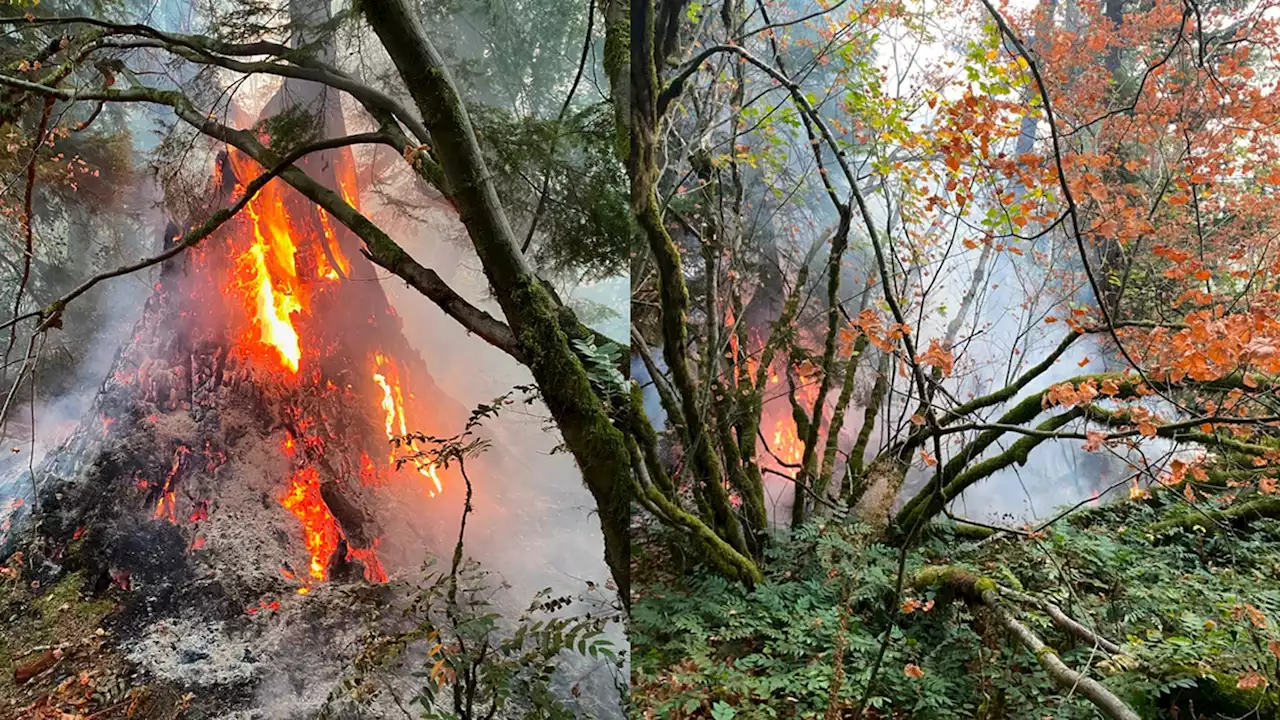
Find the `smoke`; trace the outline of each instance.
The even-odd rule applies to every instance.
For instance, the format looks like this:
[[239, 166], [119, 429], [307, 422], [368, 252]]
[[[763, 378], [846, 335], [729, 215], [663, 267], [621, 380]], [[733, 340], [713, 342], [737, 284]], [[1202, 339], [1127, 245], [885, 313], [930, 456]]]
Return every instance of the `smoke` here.
[[[480, 433], [492, 440], [493, 448], [467, 465], [475, 493], [466, 528], [465, 552], [510, 585], [501, 604], [514, 614], [545, 588], [555, 597], [573, 596], [585, 599], [568, 611], [597, 613], [616, 597], [603, 556], [603, 540], [593, 501], [570, 454], [557, 448], [562, 440], [542, 402], [525, 402], [526, 394], [517, 390], [498, 417], [485, 422]], [[455, 401], [471, 409], [534, 382], [526, 367], [463, 328], [428, 299], [392, 275], [380, 280], [403, 323], [406, 339], [422, 356], [437, 385]], [[495, 302], [487, 297], [487, 286], [474, 255], [443, 239], [446, 233], [458, 232], [447, 217], [430, 224], [390, 219], [383, 213], [378, 221], [416, 261], [436, 270], [464, 297], [499, 318], [503, 315]], [[590, 717], [621, 717], [610, 668], [580, 659], [566, 663], [561, 684], [579, 684], [581, 695], [574, 702], [595, 701]], [[432, 547], [424, 547], [420, 563], [430, 555], [446, 559], [452, 553], [462, 509], [438, 498], [424, 500], [409, 513], [430, 516], [438, 529]], [[576, 291], [597, 301], [611, 299], [623, 279], [597, 286]], [[616, 338], [625, 315], [625, 305], [617, 308], [624, 316], [602, 324], [598, 329]], [[621, 649], [628, 647], [621, 627], [611, 626], [607, 636]], [[410, 538], [390, 538], [408, 545]], [[462, 482], [455, 472], [449, 482]]]
[[[602, 586], [609, 577], [603, 558], [603, 539], [592, 509], [593, 499], [584, 487], [571, 455], [555, 450], [560, 440], [542, 403], [519, 402], [507, 407], [497, 419], [484, 424], [485, 432], [494, 440], [494, 450], [481, 457], [471, 474], [475, 488], [474, 510], [468, 522], [467, 551], [510, 581], [517, 592], [528, 594], [549, 586], [556, 592], [574, 592], [588, 580]], [[487, 403], [519, 386], [534, 383], [529, 371], [501, 351], [469, 333], [426, 298], [393, 276], [382, 281], [404, 324], [405, 336], [424, 358], [437, 383], [455, 400], [467, 407]], [[454, 254], [452, 248], [441, 253], [430, 231], [397, 238], [411, 255], [428, 267], [439, 267], [438, 261]], [[495, 303], [485, 301], [483, 277], [464, 264], [452, 278], [454, 289], [497, 316], [501, 315]], [[430, 512], [457, 515], [461, 508], [432, 507]]]
[[[889, 203], [879, 188], [865, 189], [873, 221], [889, 256], [921, 258], [894, 280], [914, 302], [904, 308], [914, 341], [923, 351], [932, 340], [954, 336], [955, 371], [943, 383], [954, 404], [1003, 388], [1047, 356], [1069, 333], [1065, 323], [1047, 323], [1045, 317], [1097, 303], [1079, 284], [1081, 263], [1074, 245], [1057, 230], [1036, 242], [1021, 242], [1015, 251], [985, 250], [977, 221], [967, 225], [947, 216], [915, 215], [905, 229], [896, 202]], [[1131, 474], [1129, 460], [1142, 467], [1141, 458], [1083, 450], [1083, 440], [1045, 442], [1033, 451], [1024, 465], [1003, 469], [964, 492], [955, 504], [955, 512], [977, 519], [1029, 520], [1108, 490]], [[763, 255], [774, 254], [791, 279], [811, 243], [826, 240], [833, 230], [829, 200], [820, 193], [790, 195], [776, 213], [764, 183], [747, 181], [748, 204], [765, 223], [747, 228]], [[877, 57], [867, 60], [885, 72], [884, 86], [914, 93], [948, 74], [936, 71], [967, 52], [963, 37], [950, 32], [931, 36], [888, 24], [878, 28]], [[989, 420], [1031, 394], [1078, 375], [1123, 369], [1112, 359], [1115, 349], [1089, 336], [1078, 339], [1053, 365], [1012, 398], [988, 411]], [[868, 445], [871, 456], [910, 429], [909, 420], [915, 409], [910, 377], [890, 369], [892, 387]], [[847, 311], [855, 316], [867, 273], [876, 268], [860, 218], [855, 219], [839, 295]], [[814, 328], [805, 340], [811, 349], [820, 347], [825, 326], [825, 251], [810, 262], [811, 289], [806, 290], [795, 327]], [[772, 451], [782, 456], [790, 446], [774, 441], [775, 428], [793, 431], [785, 377], [767, 389], [762, 431]], [[780, 178], [815, 176], [812, 152], [801, 129], [769, 138], [771, 152], [790, 147]], [[873, 351], [861, 363], [857, 388], [840, 432], [845, 451], [861, 428], [877, 358]], [[761, 282], [740, 321], [765, 336], [779, 309], [779, 290], [771, 286], [762, 269]], [[1010, 157], [1032, 152], [1045, 130], [1032, 113], [1022, 119], [1020, 133], [1000, 148]], [[786, 518], [793, 493], [791, 482], [767, 475], [766, 488], [774, 518]], [[899, 503], [917, 492], [933, 471], [918, 462], [903, 483]], [[935, 118], [925, 109], [910, 119], [916, 133], [933, 135]], [[656, 427], [664, 421], [654, 388], [646, 386], [645, 407]], [[877, 158], [873, 147], [849, 153], [856, 167]], [[838, 197], [849, 193], [830, 158], [828, 166]], [[795, 7], [779, 14], [777, 23], [805, 15], [812, 7]], [[791, 67], [804, 67], [807, 51], [792, 49]], [[950, 195], [941, 179], [923, 194]], [[633, 358], [633, 377], [648, 382], [643, 366]], [[964, 85], [950, 84], [942, 94], [953, 101]], [[984, 457], [1004, 451], [1016, 436], [990, 448]], [[943, 456], [956, 452], [961, 438], [952, 435]], [[823, 82], [820, 69], [806, 81], [819, 88]], [[945, 239], [921, 248], [914, 238]], [[877, 287], [868, 307], [875, 308], [882, 291]], [[975, 217], [980, 215], [989, 199], [979, 198]], [[858, 137], [851, 134], [842, 138], [857, 147]], [[895, 321], [880, 307], [885, 325]], [[971, 20], [957, 9], [957, 22]], [[774, 463], [761, 448], [762, 463]], [[661, 348], [653, 348], [662, 370]], [[695, 308], [691, 323], [702, 323]], [[1035, 226], [1019, 232], [1032, 236]]]
[[[61, 328], [54, 328], [29, 343], [34, 321], [28, 321], [19, 333], [10, 360], [16, 363], [7, 377], [14, 380], [30, 346], [32, 351], [23, 380], [13, 390], [14, 398], [0, 433], [5, 452], [0, 455], [0, 496], [30, 500], [32, 485], [21, 477], [40, 465], [45, 456], [67, 438], [87, 412], [119, 348], [126, 341], [147, 297], [152, 293], [154, 272], [145, 271], [101, 282], [66, 307]], [[108, 268], [131, 263], [158, 250], [165, 221], [157, 207], [159, 193], [155, 185], [144, 178], [137, 181], [118, 207], [92, 210], [70, 206], [36, 216], [37, 260], [59, 266], [66, 278], [42, 291], [44, 295], [57, 296]], [[6, 307], [11, 307], [16, 285], [5, 289]]]

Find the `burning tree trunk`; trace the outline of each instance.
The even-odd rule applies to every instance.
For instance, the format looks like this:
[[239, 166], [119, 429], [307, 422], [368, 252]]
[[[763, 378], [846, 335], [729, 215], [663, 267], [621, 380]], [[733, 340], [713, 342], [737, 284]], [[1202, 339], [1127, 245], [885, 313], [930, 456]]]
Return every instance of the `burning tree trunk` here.
[[[260, 608], [299, 607], [325, 581], [384, 582], [398, 558], [420, 557], [419, 550], [395, 544], [438, 534], [430, 515], [407, 509], [448, 502], [450, 526], [460, 496], [443, 469], [415, 458], [400, 464], [392, 440], [414, 431], [445, 438], [462, 428], [467, 413], [434, 384], [423, 360], [406, 342], [398, 319], [353, 235], [282, 181], [272, 181], [235, 217], [199, 247], [165, 263], [130, 342], [121, 348], [86, 420], [35, 473], [40, 497], [23, 505], [30, 531], [4, 537], [6, 555], [19, 548], [43, 582], [75, 572], [85, 579], [85, 593], [109, 592], [122, 600], [116, 618], [125, 640], [148, 644], [149, 662], [200, 669], [208, 658], [166, 660], [150, 639], [167, 623], [214, 622], [244, 647], [256, 647], [267, 632], [283, 632], [284, 622], [263, 624]], [[299, 164], [316, 180], [358, 203], [351, 158], [345, 151], [320, 153]], [[235, 151], [220, 154], [211, 186], [224, 207], [261, 168]], [[342, 132], [332, 104], [313, 94], [328, 132]], [[240, 661], [233, 682], [249, 682], [268, 658]], [[215, 671], [198, 671], [189, 684], [211, 686], [227, 680]], [[306, 96], [287, 84], [267, 112], [285, 109], [284, 96]]]

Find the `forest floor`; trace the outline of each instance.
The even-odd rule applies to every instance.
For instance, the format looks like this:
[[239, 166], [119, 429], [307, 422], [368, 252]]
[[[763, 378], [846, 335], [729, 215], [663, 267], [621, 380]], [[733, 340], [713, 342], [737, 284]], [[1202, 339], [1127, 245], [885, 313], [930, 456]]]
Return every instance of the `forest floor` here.
[[22, 566], [21, 554], [16, 554], [0, 572], [0, 668], [0, 720], [107, 720], [124, 717], [163, 720], [181, 717], [194, 699], [175, 688], [143, 682], [113, 643], [110, 617], [116, 608], [111, 589], [94, 596], [86, 593], [82, 576], [73, 572], [50, 587], [41, 587]]
[[[1241, 511], [1243, 499], [1225, 506], [1209, 501], [1190, 508], [1178, 491], [1160, 489], [1148, 497], [1084, 509], [1035, 534], [985, 537], [939, 525], [904, 555], [865, 527], [851, 522], [815, 522], [769, 544], [765, 582], [752, 589], [724, 581], [690, 560], [691, 549], [657, 529], [636, 534], [633, 549], [633, 698], [637, 717], [669, 720], [754, 718], [1077, 719], [1105, 717], [1076, 687], [1062, 688], [1041, 665], [1045, 655], [1055, 654], [1070, 668], [1096, 680], [1144, 718], [1275, 718], [1280, 710], [1280, 521]], [[1002, 620], [1012, 616], [1048, 646], [1030, 652]], [[1067, 631], [1049, 615], [1057, 609], [1084, 628]], [[980, 602], [983, 589], [1000, 596], [996, 604]]]

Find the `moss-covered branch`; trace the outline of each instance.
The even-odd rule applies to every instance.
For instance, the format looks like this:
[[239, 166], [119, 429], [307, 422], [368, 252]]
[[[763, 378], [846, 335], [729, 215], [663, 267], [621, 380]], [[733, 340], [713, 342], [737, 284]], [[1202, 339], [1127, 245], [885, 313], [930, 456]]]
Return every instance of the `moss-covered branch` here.
[[1155, 535], [1161, 535], [1177, 529], [1188, 530], [1198, 529], [1210, 534], [1215, 533], [1223, 527], [1241, 526], [1257, 520], [1280, 518], [1280, 497], [1265, 496], [1219, 509], [1192, 512], [1157, 522], [1149, 526], [1146, 530]]
[[[1137, 425], [1127, 413], [1109, 411], [1094, 405], [1080, 406], [1043, 422], [1001, 454], [975, 464], [970, 465], [1004, 434], [1031, 421], [1043, 411], [1044, 390], [1026, 397], [990, 425], [974, 424], [974, 428], [987, 427], [972, 442], [964, 446], [920, 492], [904, 505], [895, 521], [897, 528], [910, 528], [917, 520], [927, 520], [941, 512], [946, 503], [958, 496], [965, 488], [1014, 463], [1025, 463], [1029, 451], [1046, 440], [1058, 437], [1054, 432], [1072, 420], [1082, 417], [1114, 427]], [[1262, 456], [1268, 452], [1268, 447], [1198, 430], [1199, 424], [1214, 421], [1210, 418], [1162, 424], [1156, 428], [1157, 436], [1185, 442], [1192, 442], [1248, 456]], [[1076, 385], [1087, 382], [1098, 384], [1108, 381], [1115, 383], [1115, 399], [1138, 397], [1141, 381], [1125, 374], [1103, 373], [1078, 376], [1062, 383]], [[1170, 386], [1222, 390], [1239, 389], [1262, 390], [1262, 379], [1251, 379], [1248, 385], [1239, 374], [1205, 382], [1181, 381]], [[957, 432], [969, 428], [953, 425], [939, 432]], [[1123, 435], [1136, 435], [1137, 431], [1125, 431]], [[1229, 418], [1233, 423], [1241, 418]]]
[[[796, 489], [792, 510], [792, 527], [798, 527], [806, 520], [807, 501], [800, 491], [813, 485], [817, 496], [826, 490], [818, 491], [816, 486], [819, 482], [819, 438], [826, 401], [835, 373], [836, 354], [842, 309], [839, 299], [839, 292], [843, 257], [847, 248], [852, 212], [847, 204], [837, 204], [839, 221], [827, 262], [827, 326], [820, 369], [821, 377], [817, 393], [810, 413], [809, 423], [803, 436], [802, 470], [795, 478]], [[828, 427], [828, 435], [838, 435], [839, 427], [832, 425]]]
[[688, 535], [704, 552], [704, 558], [721, 574], [727, 578], [753, 584], [763, 581], [763, 574], [752, 558], [732, 547], [712, 528], [695, 515], [686, 511], [671, 497], [656, 486], [650, 473], [653, 463], [640, 447], [635, 436], [627, 436], [628, 444], [632, 459], [633, 494], [640, 503], [653, 511], [656, 517]]
[[1022, 604], [1032, 606], [1042, 611], [1049, 616], [1056, 626], [1070, 634], [1113, 655], [1120, 653], [1120, 646], [1097, 633], [1069, 616], [1058, 606], [1043, 599], [1001, 586], [998, 589], [1000, 593]]
[[840, 435], [840, 431], [843, 427], [847, 410], [852, 398], [856, 383], [857, 371], [863, 358], [868, 342], [865, 335], [861, 335], [855, 343], [850, 357], [845, 365], [843, 382], [840, 394], [833, 410], [822, 458], [821, 468], [814, 486], [815, 495], [825, 496], [832, 480]]
[[[964, 446], [897, 514], [894, 525], [902, 532], [940, 513], [948, 502], [955, 498], [967, 487], [1014, 463], [1025, 464], [1030, 451], [1047, 439], [1046, 435], [1029, 435], [1019, 439], [1003, 452], [984, 461], [971, 465], [984, 451], [1000, 439], [1007, 430], [993, 429], [981, 432], [974, 441]], [[999, 421], [999, 425], [1019, 425], [1030, 421], [1041, 413], [1041, 393], [1029, 397], [1004, 414]], [[1062, 427], [1084, 414], [1079, 408], [1052, 417], [1037, 426], [1036, 430], [1049, 433]]]

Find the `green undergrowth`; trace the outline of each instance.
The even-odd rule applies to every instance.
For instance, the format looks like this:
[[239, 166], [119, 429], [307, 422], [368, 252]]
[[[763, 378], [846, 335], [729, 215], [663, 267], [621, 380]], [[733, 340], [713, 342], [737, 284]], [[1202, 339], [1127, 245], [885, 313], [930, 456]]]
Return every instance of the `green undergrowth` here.
[[[634, 547], [635, 587], [631, 636], [635, 665], [633, 697], [640, 718], [853, 718], [865, 695], [867, 718], [1051, 718], [1061, 720], [1103, 717], [1090, 702], [1054, 686], [1035, 658], [998, 627], [983, 607], [972, 607], [945, 587], [912, 591], [911, 576], [925, 565], [953, 564], [1003, 586], [1046, 599], [1122, 647], [1115, 658], [1060, 631], [1036, 609], [1005, 603], [1069, 665], [1102, 682], [1145, 718], [1274, 718], [1280, 705], [1277, 670], [1280, 634], [1280, 521], [1259, 520], [1246, 527], [1211, 533], [1192, 525], [1154, 536], [1148, 527], [1176, 511], [1172, 492], [1153, 500], [1123, 503], [1074, 515], [1038, 535], [976, 542], [940, 527], [906, 556], [903, 595], [896, 596], [899, 554], [865, 527], [833, 522], [811, 524], [770, 546], [765, 582], [751, 590], [724, 580], [688, 560], [691, 551], [667, 536], [640, 534]], [[869, 694], [867, 683], [886, 632], [890, 640]]]

